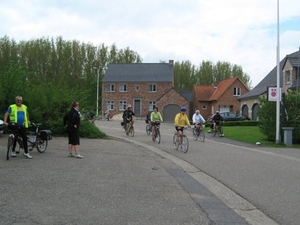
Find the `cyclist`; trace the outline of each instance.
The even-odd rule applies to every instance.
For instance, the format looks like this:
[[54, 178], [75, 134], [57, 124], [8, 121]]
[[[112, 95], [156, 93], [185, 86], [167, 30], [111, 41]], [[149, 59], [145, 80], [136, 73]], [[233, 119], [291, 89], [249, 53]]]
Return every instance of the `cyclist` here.
[[[4, 124], [8, 126], [8, 116], [10, 122], [20, 125], [20, 128], [19, 133], [23, 140], [24, 152], [23, 156], [29, 159], [33, 159], [32, 158], [28, 151], [27, 134], [27, 129], [30, 123], [29, 116], [26, 105], [22, 104], [23, 98], [22, 100], [22, 96], [17, 96], [15, 99], [16, 104], [14, 104], [10, 105], [6, 112], [4, 116]], [[16, 150], [15, 152], [17, 138], [14, 139], [13, 147], [11, 155], [12, 157], [16, 157]]]
[[[216, 129], [216, 126], [220, 125], [220, 122], [224, 120], [223, 119], [219, 112], [220, 111], [216, 111], [216, 113], [213, 117], [212, 119], [213, 123], [213, 131], [217, 130]], [[224, 135], [220, 133], [220, 137]], [[221, 133], [221, 128], [220, 131]]]
[[194, 126], [195, 126], [194, 132], [196, 132], [196, 128], [197, 130], [201, 124], [206, 122], [202, 115], [201, 115], [199, 110], [196, 110], [195, 113], [192, 118]]
[[135, 114], [132, 110], [132, 109], [131, 105], [128, 105], [127, 109], [124, 114], [125, 114], [124, 117], [124, 125], [126, 133], [127, 131], [127, 123], [131, 121], [132, 121], [132, 125], [134, 123], [133, 116], [135, 116]]
[[[163, 120], [161, 115], [159, 111], [158, 113], [158, 107], [155, 106], [153, 109], [154, 111], [152, 112], [150, 117], [152, 129], [152, 139], [155, 140], [155, 121], [160, 121], [162, 122]], [[158, 124], [157, 124], [158, 126], [160, 125]]]
[[186, 114], [187, 109], [185, 108], [187, 107], [181, 107], [181, 112], [176, 114], [174, 121], [175, 125], [175, 129], [177, 130], [178, 136], [180, 139], [180, 141], [182, 144], [183, 129], [185, 126], [189, 126], [190, 128], [190, 123], [188, 118]]

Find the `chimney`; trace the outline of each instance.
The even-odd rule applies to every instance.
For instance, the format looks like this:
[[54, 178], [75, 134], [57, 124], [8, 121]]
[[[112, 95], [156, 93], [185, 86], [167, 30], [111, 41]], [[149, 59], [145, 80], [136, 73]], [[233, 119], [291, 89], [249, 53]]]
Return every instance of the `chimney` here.
[[174, 61], [175, 60], [169, 60], [169, 64], [172, 65], [173, 65]]

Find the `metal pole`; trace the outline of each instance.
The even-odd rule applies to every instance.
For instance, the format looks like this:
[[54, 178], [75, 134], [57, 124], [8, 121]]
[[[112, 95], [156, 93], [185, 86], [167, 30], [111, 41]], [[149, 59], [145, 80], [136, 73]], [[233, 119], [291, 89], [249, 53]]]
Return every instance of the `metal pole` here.
[[276, 114], [276, 143], [280, 143], [280, 101], [281, 97], [280, 84], [280, 59], [279, 61], [280, 55], [280, 50], [279, 31], [279, 0], [277, 0], [277, 89]]
[[97, 76], [97, 95], [96, 110], [96, 117], [98, 117], [99, 105], [99, 70], [101, 69], [98, 69]]

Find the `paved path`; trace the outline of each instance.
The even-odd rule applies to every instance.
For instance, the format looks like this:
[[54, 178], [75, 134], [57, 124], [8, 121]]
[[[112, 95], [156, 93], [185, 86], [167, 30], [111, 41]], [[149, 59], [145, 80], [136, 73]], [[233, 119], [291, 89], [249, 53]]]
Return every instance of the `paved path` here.
[[0, 135], [0, 224], [58, 224], [173, 224], [248, 224], [245, 219], [238, 215], [221, 201], [216, 196], [179, 166], [167, 158], [155, 153], [155, 149], [150, 150], [142, 145], [114, 138], [108, 140], [94, 139], [81, 139], [80, 153], [84, 156], [84, 159], [67, 158], [67, 138], [61, 137], [53, 137], [45, 153], [41, 154], [35, 148], [31, 153], [34, 158], [30, 160], [20, 155], [7, 161], [5, 158], [7, 135]]

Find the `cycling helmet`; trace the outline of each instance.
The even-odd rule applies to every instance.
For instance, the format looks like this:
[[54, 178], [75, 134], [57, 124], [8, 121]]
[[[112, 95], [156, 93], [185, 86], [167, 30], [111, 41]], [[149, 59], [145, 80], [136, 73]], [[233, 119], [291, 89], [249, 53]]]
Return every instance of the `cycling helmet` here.
[[185, 111], [183, 112], [187, 111], [186, 107], [181, 107], [181, 111]]

